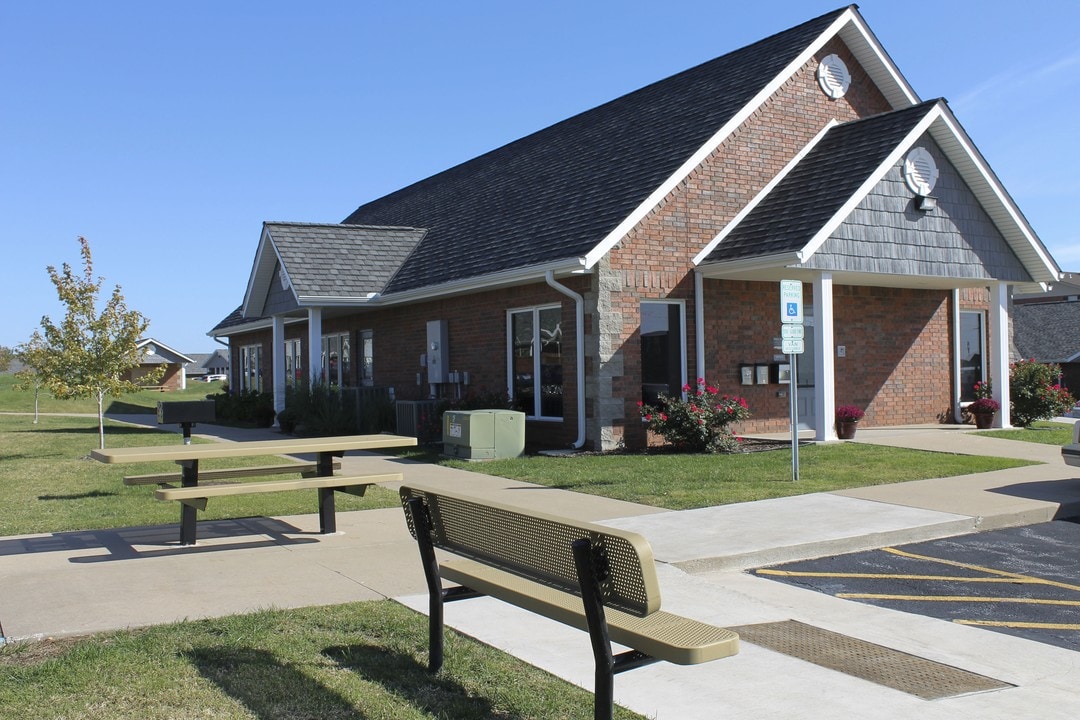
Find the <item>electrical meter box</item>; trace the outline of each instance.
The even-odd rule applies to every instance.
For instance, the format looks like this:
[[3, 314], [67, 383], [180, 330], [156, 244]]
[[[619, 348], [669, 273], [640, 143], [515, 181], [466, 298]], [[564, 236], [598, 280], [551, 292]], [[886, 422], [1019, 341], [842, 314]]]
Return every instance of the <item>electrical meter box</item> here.
[[461, 459], [489, 459], [519, 457], [524, 454], [525, 436], [525, 413], [517, 411], [494, 409], [494, 410], [448, 411], [443, 414], [443, 431], [444, 455]]

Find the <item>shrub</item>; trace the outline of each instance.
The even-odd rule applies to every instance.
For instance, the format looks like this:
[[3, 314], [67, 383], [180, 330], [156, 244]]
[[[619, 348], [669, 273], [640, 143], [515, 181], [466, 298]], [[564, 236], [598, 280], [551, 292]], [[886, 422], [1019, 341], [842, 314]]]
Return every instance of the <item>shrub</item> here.
[[1032, 359], [1018, 361], [1011, 366], [1010, 375], [1010, 417], [1012, 423], [1021, 427], [1029, 427], [1034, 421], [1049, 419], [1059, 415], [1067, 414], [1073, 406], [1074, 400], [1058, 382], [1061, 373], [1060, 366], [1052, 363], [1046, 364], [1036, 362]]
[[659, 408], [639, 402], [640, 413], [650, 429], [663, 437], [677, 449], [690, 452], [734, 452], [739, 450], [739, 441], [729, 429], [730, 425], [749, 418], [751, 413], [745, 399], [729, 394], [720, 395], [717, 388], [707, 385], [704, 378], [698, 378], [696, 391], [688, 385], [682, 387], [687, 399], [669, 397], [662, 394], [658, 398]]

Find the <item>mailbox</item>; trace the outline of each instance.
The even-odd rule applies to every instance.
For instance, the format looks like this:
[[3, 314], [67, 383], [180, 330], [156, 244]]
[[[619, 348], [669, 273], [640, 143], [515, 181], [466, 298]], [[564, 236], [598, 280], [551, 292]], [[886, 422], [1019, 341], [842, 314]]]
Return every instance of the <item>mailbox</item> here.
[[190, 444], [191, 427], [200, 422], [214, 422], [216, 418], [215, 403], [212, 399], [202, 401], [187, 401], [157, 402], [157, 424], [170, 424], [177, 423], [181, 425], [185, 444]]

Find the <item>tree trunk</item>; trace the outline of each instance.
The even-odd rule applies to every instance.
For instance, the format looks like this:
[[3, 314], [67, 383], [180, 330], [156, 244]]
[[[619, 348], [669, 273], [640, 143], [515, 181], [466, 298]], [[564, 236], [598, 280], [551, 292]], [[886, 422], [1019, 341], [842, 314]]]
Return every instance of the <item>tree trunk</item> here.
[[103, 422], [103, 404], [104, 392], [98, 390], [98, 409], [99, 431], [99, 449], [105, 449], [104, 423]]

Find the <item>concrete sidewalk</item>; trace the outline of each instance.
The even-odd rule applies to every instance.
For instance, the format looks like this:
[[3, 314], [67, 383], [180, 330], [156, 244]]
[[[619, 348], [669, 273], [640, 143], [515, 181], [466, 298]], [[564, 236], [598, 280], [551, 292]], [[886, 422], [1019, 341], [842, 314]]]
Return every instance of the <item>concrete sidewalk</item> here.
[[[1074, 683], [1080, 669], [1080, 654], [994, 632], [850, 602], [750, 575], [743, 568], [940, 537], [1080, 514], [1080, 471], [1061, 462], [1060, 448], [977, 437], [948, 425], [922, 428], [860, 429], [857, 441], [950, 452], [1024, 457], [1044, 464], [991, 473], [676, 512], [369, 454], [349, 454], [343, 461], [346, 473], [400, 469], [408, 479], [442, 480], [468, 492], [641, 532], [651, 543], [658, 560], [666, 609], [728, 627], [791, 619], [1010, 683], [1008, 689], [928, 701], [745, 642], [738, 656], [692, 668], [657, 664], [616, 678], [616, 702], [653, 718], [898, 718], [961, 718], [1074, 717], [1080, 709]], [[399, 509], [339, 513], [337, 535], [319, 536], [316, 515], [202, 522], [196, 548], [178, 548], [176, 525], [0, 538], [0, 618], [9, 640], [96, 631], [236, 613], [266, 607], [296, 607], [392, 597], [425, 613], [426, 599], [420, 564]], [[446, 606], [447, 624], [582, 686], [592, 688], [591, 656], [585, 635], [488, 598]], [[273, 431], [246, 431], [198, 426], [226, 440], [280, 437]]]

